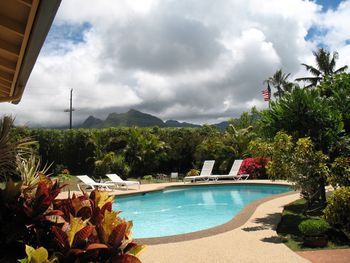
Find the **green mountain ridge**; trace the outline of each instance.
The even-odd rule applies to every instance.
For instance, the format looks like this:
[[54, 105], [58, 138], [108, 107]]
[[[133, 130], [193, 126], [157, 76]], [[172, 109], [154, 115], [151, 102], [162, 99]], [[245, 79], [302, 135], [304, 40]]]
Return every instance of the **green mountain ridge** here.
[[[197, 128], [202, 126], [200, 125], [184, 122], [180, 122], [176, 120], [170, 120], [164, 121], [150, 114], [145, 113], [138, 111], [134, 109], [130, 109], [127, 113], [111, 113], [107, 116], [106, 120], [102, 120], [93, 116], [89, 116], [78, 128], [97, 128], [120, 127], [131, 127], [135, 126], [142, 127], [150, 127], [154, 126], [163, 127], [186, 127]], [[221, 122], [219, 126], [215, 124], [213, 125], [217, 126], [222, 131], [222, 124]]]

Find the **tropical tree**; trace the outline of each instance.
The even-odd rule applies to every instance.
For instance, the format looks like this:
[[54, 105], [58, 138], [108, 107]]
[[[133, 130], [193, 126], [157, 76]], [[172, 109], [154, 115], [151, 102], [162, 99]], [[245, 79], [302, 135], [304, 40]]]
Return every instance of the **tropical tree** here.
[[157, 136], [149, 132], [149, 129], [135, 128], [130, 128], [130, 132], [127, 145], [124, 150], [125, 158], [131, 169], [130, 174], [137, 177], [141, 177], [147, 173], [154, 172], [158, 168], [159, 164], [165, 157], [165, 150], [167, 146], [164, 142], [159, 140]]
[[270, 179], [284, 179], [293, 182], [296, 189], [300, 190], [302, 195], [307, 202], [307, 212], [323, 209], [326, 205], [326, 196], [325, 191], [326, 179], [329, 174], [329, 170], [327, 166], [328, 157], [321, 151], [316, 150], [310, 138], [299, 138], [294, 144], [292, 136], [289, 135], [283, 132], [278, 132], [272, 144], [271, 160], [267, 166], [267, 172]]
[[321, 96], [317, 90], [299, 89], [295, 89], [277, 101], [271, 102], [270, 109], [262, 112], [261, 124], [266, 136], [271, 138], [280, 131], [284, 131], [293, 136], [294, 139], [306, 137], [310, 137], [315, 146], [316, 150], [321, 150], [325, 153], [329, 154], [333, 149], [335, 145], [339, 140], [340, 134], [343, 128], [342, 116], [340, 111], [333, 108], [328, 99]]
[[293, 83], [290, 83], [288, 80], [290, 73], [286, 74], [282, 72], [282, 69], [280, 69], [276, 71], [273, 76], [269, 77], [268, 79], [264, 81], [264, 84], [272, 85], [273, 87], [277, 89], [277, 91], [273, 94], [276, 98], [278, 96], [279, 99], [283, 96], [285, 92], [290, 92], [293, 88]]
[[323, 48], [318, 49], [320, 50], [314, 51], [313, 52], [314, 57], [315, 55], [316, 67], [303, 63], [301, 64], [314, 76], [308, 77], [297, 78], [296, 81], [306, 81], [311, 83], [305, 87], [309, 88], [312, 87], [316, 87], [318, 83], [327, 78], [333, 78], [337, 74], [345, 72], [349, 66], [343, 66], [335, 70], [336, 65], [336, 61], [339, 56], [338, 52], [333, 52], [333, 55], [328, 51]]

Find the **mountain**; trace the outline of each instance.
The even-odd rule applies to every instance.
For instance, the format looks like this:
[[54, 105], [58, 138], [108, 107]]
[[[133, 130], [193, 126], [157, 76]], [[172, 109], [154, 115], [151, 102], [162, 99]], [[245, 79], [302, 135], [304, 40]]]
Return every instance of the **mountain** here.
[[[165, 122], [159, 118], [152, 115], [141, 112], [131, 108], [128, 112], [124, 113], [110, 113], [105, 121], [97, 118], [93, 116], [89, 116], [79, 127], [82, 128], [95, 128], [120, 127], [130, 127], [134, 126], [143, 127], [150, 127], [154, 126], [163, 127], [184, 127], [197, 128], [202, 126], [185, 122], [180, 122], [176, 120], [168, 120]], [[220, 131], [224, 131], [227, 126], [228, 126], [228, 122], [222, 122], [217, 124], [212, 124], [217, 127], [218, 127]]]
[[215, 126], [222, 132], [224, 132], [227, 127], [228, 127], [229, 123], [228, 121], [225, 121], [215, 124], [212, 125]]
[[168, 120], [165, 122], [165, 126], [168, 127], [189, 127], [196, 128], [201, 127], [201, 125], [193, 124], [185, 122], [179, 122], [175, 120]]
[[134, 126], [144, 127], [155, 126], [163, 127], [164, 126], [164, 122], [160, 119], [152, 115], [144, 113], [141, 112], [133, 109], [132, 109], [125, 113], [110, 113], [105, 121], [103, 125], [104, 127], [123, 126], [129, 127]]
[[96, 118], [93, 116], [89, 116], [82, 124], [81, 126], [85, 128], [89, 128], [98, 127], [101, 125], [102, 125], [103, 121], [100, 119]]

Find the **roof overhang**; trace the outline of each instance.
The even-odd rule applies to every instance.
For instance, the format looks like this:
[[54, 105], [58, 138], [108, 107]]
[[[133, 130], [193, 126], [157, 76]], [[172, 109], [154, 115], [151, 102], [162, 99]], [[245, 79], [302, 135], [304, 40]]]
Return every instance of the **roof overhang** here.
[[48, 33], [60, 4], [62, 0], [1, 0], [0, 3], [0, 102], [10, 102], [16, 104], [20, 102], [22, 95], [31, 72]]

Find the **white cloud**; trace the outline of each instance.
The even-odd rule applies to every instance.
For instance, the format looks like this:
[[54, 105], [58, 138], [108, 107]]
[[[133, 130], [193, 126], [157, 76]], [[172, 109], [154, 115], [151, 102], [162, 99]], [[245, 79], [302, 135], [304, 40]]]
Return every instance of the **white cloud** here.
[[[6, 104], [0, 104], [0, 110], [4, 113], [13, 113], [17, 115], [17, 123], [24, 123], [44, 125], [62, 125], [67, 123], [68, 115], [62, 111], [69, 106], [69, 89], [74, 88], [74, 119], [76, 123], [81, 122], [90, 115], [105, 118], [109, 112], [120, 112], [134, 108], [154, 114], [164, 119], [174, 119], [197, 122], [210, 122], [221, 121], [226, 118], [238, 116], [255, 105], [260, 108], [267, 106], [262, 97], [263, 81], [280, 68], [294, 76], [305, 74], [300, 66], [300, 62], [313, 63], [312, 51], [321, 42], [340, 53], [339, 65], [350, 64], [350, 48], [346, 41], [350, 38], [348, 29], [350, 8], [349, 0], [342, 3], [337, 10], [321, 14], [321, 8], [313, 1], [291, 0], [271, 0], [267, 1], [253, 0], [161, 0], [128, 0], [101, 0], [97, 1], [75, 0], [63, 0], [56, 19], [57, 34], [68, 25], [83, 30], [83, 42], [60, 39], [48, 39], [47, 47], [38, 60], [27, 86], [22, 102], [17, 106]], [[311, 26], [324, 29], [328, 33], [314, 39], [304, 40]], [[92, 27], [83, 27], [84, 23], [88, 23]]]

